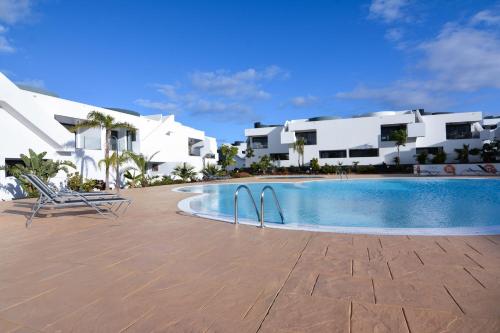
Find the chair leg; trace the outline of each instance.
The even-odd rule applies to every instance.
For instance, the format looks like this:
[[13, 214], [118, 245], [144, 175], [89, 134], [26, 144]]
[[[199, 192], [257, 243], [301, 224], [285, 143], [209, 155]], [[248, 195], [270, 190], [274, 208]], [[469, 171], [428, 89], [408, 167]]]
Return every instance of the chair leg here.
[[26, 224], [26, 228], [30, 228], [32, 224], [32, 220], [35, 216], [37, 212], [38, 212], [42, 205], [41, 200], [41, 198], [39, 198], [37, 202], [35, 204], [32, 210], [32, 213], [28, 219], [27, 218]]

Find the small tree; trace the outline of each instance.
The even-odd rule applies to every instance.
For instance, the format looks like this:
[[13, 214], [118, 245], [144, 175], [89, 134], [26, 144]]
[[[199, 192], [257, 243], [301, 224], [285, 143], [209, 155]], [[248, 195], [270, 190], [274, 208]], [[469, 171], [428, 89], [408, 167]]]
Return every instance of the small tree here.
[[121, 129], [126, 129], [135, 133], [136, 127], [126, 122], [116, 122], [112, 116], [96, 111], [92, 111], [87, 115], [87, 119], [82, 121], [75, 125], [72, 129], [75, 133], [78, 129], [85, 128], [104, 128], [106, 133], [105, 149], [104, 154], [104, 160], [108, 162], [105, 164], [106, 168], [105, 173], [105, 177], [106, 187], [109, 191], [110, 185], [109, 180], [110, 158], [109, 154], [111, 145], [111, 138], [112, 130]]
[[[148, 156], [142, 154], [138, 154], [128, 151], [126, 155], [135, 165], [135, 166], [127, 169], [128, 173], [125, 177], [133, 182], [138, 182], [143, 188], [149, 185], [150, 178], [149, 178], [147, 173], [148, 171], [148, 167], [155, 155], [159, 154], [159, 151], [155, 152], [155, 153], [148, 157]], [[138, 171], [131, 174], [130, 170]]]
[[301, 160], [302, 162], [302, 166], [304, 163], [304, 151], [305, 141], [303, 138], [299, 138], [294, 142], [292, 147], [294, 151], [298, 154], [298, 165], [300, 168], [301, 164]]
[[480, 154], [483, 161], [483, 162], [488, 163], [496, 162], [500, 157], [500, 141], [494, 140], [489, 143], [484, 144]]
[[311, 169], [314, 173], [318, 173], [320, 171], [320, 167], [318, 158], [313, 158], [312, 160], [311, 158], [310, 165]]
[[397, 159], [395, 159], [397, 165], [399, 166], [400, 164], [400, 147], [406, 145], [408, 137], [406, 129], [400, 129], [392, 132], [390, 137], [391, 141], [394, 141], [397, 148]]
[[428, 153], [425, 151], [423, 151], [419, 154], [418, 154], [416, 158], [419, 164], [426, 164], [428, 157]]
[[272, 166], [272, 163], [270, 158], [269, 155], [265, 155], [263, 156], [262, 156], [258, 164], [259, 164], [259, 168], [264, 175]]
[[219, 163], [224, 171], [228, 167], [236, 164], [235, 157], [236, 157], [238, 152], [238, 148], [234, 146], [226, 145], [222, 145], [220, 149], [219, 159]]
[[432, 159], [432, 163], [435, 164], [442, 164], [446, 162], [447, 156], [446, 152], [444, 151], [438, 151], [434, 156]]
[[254, 157], [254, 152], [253, 147], [252, 149], [249, 145], [246, 150], [245, 155], [246, 158], [250, 158]]
[[480, 152], [479, 151], [478, 149], [468, 149], [471, 147], [467, 144], [463, 144], [463, 147], [461, 148], [455, 149], [456, 155], [457, 153], [457, 158], [454, 160], [458, 160], [461, 163], [469, 163], [469, 155], [476, 155]]
[[178, 177], [182, 179], [184, 182], [196, 180], [197, 176], [197, 172], [196, 172], [194, 167], [185, 162], [175, 167], [172, 173], [173, 175]]

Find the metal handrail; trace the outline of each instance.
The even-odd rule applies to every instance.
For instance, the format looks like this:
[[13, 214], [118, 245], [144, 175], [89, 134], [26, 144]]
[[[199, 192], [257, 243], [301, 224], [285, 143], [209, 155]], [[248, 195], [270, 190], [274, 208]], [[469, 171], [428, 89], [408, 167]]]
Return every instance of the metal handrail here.
[[281, 219], [281, 221], [284, 225], [284, 217], [282, 209], [277, 198], [277, 196], [273, 187], [269, 185], [267, 185], [262, 189], [260, 197], [260, 206], [261, 210], [260, 217], [260, 228], [264, 227], [264, 198], [265, 190], [267, 189], [271, 190], [272, 194], [273, 194], [274, 200], [279, 212]]
[[248, 186], [244, 185], [239, 185], [236, 190], [234, 196], [234, 224], [238, 224], [238, 198], [239, 190], [243, 188], [247, 191], [251, 199], [255, 209], [257, 216], [258, 221], [260, 219], [260, 215], [255, 201]]
[[347, 178], [348, 180], [348, 176], [346, 171], [342, 170], [341, 171], [337, 171], [336, 173], [338, 177], [342, 180], [343, 178], [344, 175], [346, 180]]

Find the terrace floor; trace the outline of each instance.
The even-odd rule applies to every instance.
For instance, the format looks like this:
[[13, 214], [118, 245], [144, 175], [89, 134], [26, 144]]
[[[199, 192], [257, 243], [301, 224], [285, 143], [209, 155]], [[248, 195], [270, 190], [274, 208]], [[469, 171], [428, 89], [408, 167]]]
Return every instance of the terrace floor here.
[[239, 226], [187, 216], [177, 210], [177, 202], [190, 194], [172, 192], [168, 186], [123, 191], [135, 201], [123, 218], [106, 221], [93, 214], [76, 214], [72, 211], [44, 211], [52, 214], [35, 220], [31, 229], [24, 229], [25, 215], [30, 209], [32, 201], [0, 202], [0, 332], [305, 332], [500, 332], [500, 236], [448, 237], [343, 235]]

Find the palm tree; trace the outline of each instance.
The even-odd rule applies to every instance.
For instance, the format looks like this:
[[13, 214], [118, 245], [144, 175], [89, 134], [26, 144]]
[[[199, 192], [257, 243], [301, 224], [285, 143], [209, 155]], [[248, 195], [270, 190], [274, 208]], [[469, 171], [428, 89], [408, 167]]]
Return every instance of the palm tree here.
[[[152, 155], [148, 157], [148, 156], [142, 154], [138, 154], [131, 152], [126, 153], [130, 160], [132, 160], [136, 167], [130, 168], [126, 171], [133, 170], [139, 171], [137, 175], [133, 174], [133, 175], [143, 188], [144, 187], [148, 186], [148, 178], [147, 176], [148, 166], [155, 155], [159, 153], [159, 150]], [[130, 176], [131, 175], [129, 171]]]
[[197, 173], [194, 167], [185, 162], [175, 167], [172, 173], [175, 176], [179, 177], [185, 182], [196, 179]]
[[301, 164], [300, 162], [302, 158], [302, 166], [304, 163], [304, 152], [305, 140], [302, 138], [298, 138], [293, 144], [293, 149], [298, 155], [298, 165], [300, 168]]
[[457, 160], [461, 163], [469, 163], [469, 155], [475, 155], [479, 154], [480, 150], [476, 148], [472, 149], [468, 149], [471, 147], [467, 144], [463, 144], [463, 148], [455, 149], [456, 154], [457, 152], [457, 156], [456, 160]]
[[393, 131], [390, 137], [391, 141], [395, 141], [395, 144], [397, 148], [397, 157], [396, 164], [399, 165], [400, 163], [400, 146], [405, 146], [407, 142], [408, 137], [406, 129], [401, 129]]
[[[128, 155], [129, 154], [123, 153], [117, 157], [117, 153], [113, 151], [113, 153], [110, 157], [102, 159], [98, 163], [99, 168], [101, 168], [103, 164], [106, 168], [106, 170], [110, 170], [112, 168], [116, 170], [130, 159]], [[119, 183], [120, 179], [120, 175], [118, 173], [116, 176], [117, 179], [115, 181], [116, 185], [116, 189], [119, 190], [120, 185]]]
[[111, 143], [111, 136], [112, 130], [121, 129], [126, 129], [135, 133], [136, 127], [126, 122], [116, 122], [112, 116], [96, 111], [91, 111], [87, 116], [86, 120], [81, 121], [72, 128], [73, 131], [83, 128], [104, 128], [106, 132], [105, 150], [104, 159], [108, 161], [106, 164], [105, 162], [106, 170], [105, 180], [108, 191], [110, 187], [109, 178], [109, 170], [110, 166], [109, 161], [110, 156], [109, 155]]

